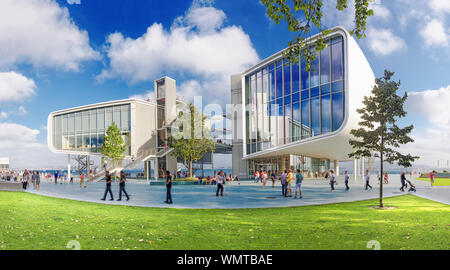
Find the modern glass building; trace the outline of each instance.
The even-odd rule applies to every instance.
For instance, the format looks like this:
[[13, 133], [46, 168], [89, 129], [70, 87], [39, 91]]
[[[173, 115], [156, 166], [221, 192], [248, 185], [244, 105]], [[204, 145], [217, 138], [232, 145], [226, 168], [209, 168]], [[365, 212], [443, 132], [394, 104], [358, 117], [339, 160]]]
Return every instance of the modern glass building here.
[[300, 169], [311, 174], [320, 173], [330, 169], [331, 159], [337, 167], [338, 160], [348, 160], [347, 154], [351, 152], [348, 142], [350, 128], [358, 122], [359, 117], [355, 112], [356, 108], [361, 106], [362, 97], [369, 94], [374, 82], [374, 74], [357, 44], [344, 28], [336, 27], [326, 38], [326, 49], [317, 52], [309, 73], [306, 68], [304, 59], [291, 64], [283, 55], [282, 51], [262, 61], [242, 74], [232, 76], [232, 102], [237, 105], [242, 104], [245, 109], [240, 117], [234, 117], [233, 121], [242, 122], [242, 132], [234, 134], [235, 158], [248, 161], [245, 166], [240, 166], [232, 173], [244, 177], [256, 170], [269, 170]]

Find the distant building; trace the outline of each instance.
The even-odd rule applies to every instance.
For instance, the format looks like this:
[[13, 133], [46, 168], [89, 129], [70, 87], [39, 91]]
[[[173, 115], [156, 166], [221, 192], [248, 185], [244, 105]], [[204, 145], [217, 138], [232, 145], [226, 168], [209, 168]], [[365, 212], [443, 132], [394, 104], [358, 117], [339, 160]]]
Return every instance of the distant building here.
[[5, 172], [9, 171], [10, 165], [10, 163], [9, 158], [0, 158], [0, 172]]

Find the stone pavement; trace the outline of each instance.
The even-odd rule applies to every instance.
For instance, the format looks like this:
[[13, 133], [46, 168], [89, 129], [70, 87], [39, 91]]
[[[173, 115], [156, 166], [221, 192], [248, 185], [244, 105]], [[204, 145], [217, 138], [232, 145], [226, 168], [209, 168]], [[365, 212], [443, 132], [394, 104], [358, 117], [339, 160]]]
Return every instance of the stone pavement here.
[[[144, 182], [140, 183], [133, 182], [127, 184], [126, 188], [131, 197], [130, 202], [123, 196], [121, 202], [116, 201], [109, 201], [109, 196], [105, 202], [100, 200], [104, 193], [105, 183], [88, 183], [86, 189], [80, 188], [78, 183], [68, 184], [41, 183], [41, 191], [35, 191], [31, 188], [28, 192], [52, 197], [63, 198], [80, 201], [118, 205], [150, 207], [181, 208], [209, 209], [266, 208], [329, 204], [364, 200], [378, 198], [379, 192], [377, 181], [372, 181], [373, 190], [364, 190], [364, 183], [361, 177], [358, 181], [350, 180], [350, 190], [346, 191], [342, 177], [339, 177], [335, 192], [331, 191], [327, 181], [323, 179], [317, 180], [305, 180], [303, 184], [303, 200], [281, 197], [281, 187], [279, 182], [272, 189], [270, 180], [265, 188], [252, 182], [228, 183], [225, 187], [224, 197], [215, 197], [216, 187], [211, 185], [174, 185], [172, 191], [173, 205], [164, 203], [166, 191], [164, 186], [150, 186]], [[422, 181], [413, 181], [417, 188], [417, 193], [411, 194], [450, 205], [450, 187], [429, 187], [429, 183]], [[384, 186], [384, 196], [389, 197], [402, 195], [409, 192], [399, 192], [400, 182], [394, 175], [389, 184]], [[118, 200], [119, 183], [113, 183], [112, 187], [115, 200]], [[293, 186], [293, 195], [295, 195], [295, 186]]]

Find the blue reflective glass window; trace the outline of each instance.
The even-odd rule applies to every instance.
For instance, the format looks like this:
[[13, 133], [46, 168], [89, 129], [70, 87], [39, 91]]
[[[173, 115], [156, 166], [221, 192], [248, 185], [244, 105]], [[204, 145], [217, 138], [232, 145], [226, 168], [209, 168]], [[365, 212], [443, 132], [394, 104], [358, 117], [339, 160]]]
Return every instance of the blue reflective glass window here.
[[321, 106], [322, 114], [321, 112], [322, 124], [322, 135], [331, 131], [331, 104], [330, 95], [326, 95], [321, 97], [321, 102], [322, 102]]
[[319, 87], [314, 87], [316, 88], [311, 88], [311, 98], [319, 96]]
[[344, 81], [337, 81], [339, 82], [334, 82], [332, 85], [332, 91], [333, 93], [342, 92], [344, 87], [343, 82]]
[[289, 95], [291, 92], [291, 75], [290, 64], [285, 64], [284, 67], [284, 95]]
[[300, 107], [300, 102], [299, 104], [298, 102], [293, 104], [293, 119], [295, 123], [293, 124], [295, 125], [299, 125], [300, 121], [301, 121], [300, 116], [301, 118]]
[[311, 101], [311, 127], [313, 132], [313, 136], [321, 135], [320, 134], [320, 100], [317, 96], [317, 98], [312, 98]]
[[311, 87], [313, 87], [318, 86], [320, 82], [318, 81], [320, 80], [319, 75], [319, 56], [320, 58], [318, 51], [316, 54], [316, 59], [312, 62], [311, 69]]
[[275, 71], [273, 70], [271, 70], [269, 74], [270, 86], [270, 98], [271, 100], [275, 100], [276, 98], [276, 86], [275, 75]]
[[340, 40], [340, 42], [332, 44], [331, 48], [332, 54], [332, 81], [342, 80], [343, 78], [343, 52], [342, 43]]
[[338, 130], [341, 126], [343, 122], [344, 113], [343, 104], [344, 106], [343, 96], [344, 98], [343, 92], [339, 92], [341, 93], [334, 93], [332, 96], [332, 111], [333, 121], [332, 119], [333, 127], [333, 131], [334, 131]]
[[321, 59], [320, 64], [321, 76], [320, 74], [321, 80], [321, 84], [328, 83], [330, 82], [330, 52], [331, 50], [329, 44], [328, 45], [325, 49], [320, 52], [320, 59]]
[[307, 99], [311, 98], [310, 97], [310, 95], [309, 90], [304, 90], [302, 91], [301, 92], [301, 98], [302, 100]]
[[298, 91], [296, 94], [295, 92], [292, 96], [292, 103], [299, 102], [300, 100], [300, 94]]
[[279, 106], [283, 106], [283, 100], [284, 99], [280, 98], [276, 100], [276, 104]]
[[300, 70], [299, 65], [298, 63], [294, 63], [292, 66], [292, 92], [296, 92], [300, 90]]
[[278, 67], [276, 71], [276, 80], [277, 94], [277, 98], [279, 98], [283, 96], [283, 91], [282, 87], [283, 81], [282, 67]]
[[264, 74], [262, 78], [263, 90], [262, 89], [263, 95], [262, 94], [263, 103], [267, 103], [269, 100], [269, 90], [268, 75], [266, 74]]
[[309, 100], [305, 100], [301, 102], [301, 111], [302, 115], [301, 116], [302, 122], [302, 126], [307, 127], [309, 130], [310, 122], [310, 116], [309, 118], [310, 112], [310, 102]]
[[326, 85], [322, 85], [321, 88], [321, 95], [325, 95], [330, 94], [331, 90], [330, 88], [331, 88], [330, 84], [324, 84]]
[[279, 105], [278, 112], [279, 117], [280, 116], [284, 116], [284, 108], [282, 104], [280, 107]]
[[291, 104], [291, 95], [287, 96], [285, 96], [284, 100], [285, 104]]
[[302, 57], [301, 62], [301, 88], [304, 89], [308, 89], [309, 87], [309, 72], [306, 71], [306, 62]]

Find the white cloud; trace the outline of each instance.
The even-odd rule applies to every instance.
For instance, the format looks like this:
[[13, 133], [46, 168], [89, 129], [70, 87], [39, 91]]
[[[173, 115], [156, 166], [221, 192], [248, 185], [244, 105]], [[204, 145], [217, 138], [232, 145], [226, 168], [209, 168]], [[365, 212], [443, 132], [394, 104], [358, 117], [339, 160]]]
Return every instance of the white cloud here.
[[23, 101], [31, 96], [35, 95], [36, 84], [33, 80], [28, 78], [21, 74], [13, 71], [8, 72], [0, 72], [0, 102], [18, 102]]
[[17, 168], [42, 168], [47, 167], [52, 168], [56, 166], [64, 166], [64, 157], [62, 156], [51, 153], [46, 144], [37, 143], [37, 138], [40, 132], [22, 125], [13, 123], [0, 123], [0, 141], [2, 142], [0, 145], [0, 156], [10, 157], [11, 166]]
[[7, 68], [22, 63], [29, 63], [36, 67], [55, 67], [75, 71], [79, 70], [81, 62], [89, 60], [97, 59], [101, 56], [90, 47], [88, 34], [85, 30], [80, 30], [71, 18], [67, 8], [60, 7], [54, 0], [2, 0], [0, 3], [0, 40], [0, 68]]
[[420, 33], [424, 39], [426, 45], [429, 46], [448, 47], [450, 38], [450, 36], [447, 32], [445, 28], [444, 23], [436, 19], [432, 19], [434, 20], [429, 21], [425, 26], [420, 32]]
[[370, 49], [376, 54], [383, 56], [389, 55], [397, 51], [402, 50], [406, 50], [407, 48], [406, 44], [403, 39], [397, 36], [389, 29], [380, 29], [370, 28], [367, 32], [367, 41]]
[[450, 85], [436, 90], [429, 90], [421, 92], [414, 92], [408, 93], [409, 97], [406, 105], [407, 111], [415, 117], [428, 123], [428, 125], [419, 129], [417, 127], [413, 130], [412, 137], [416, 141], [401, 148], [404, 150], [421, 157], [417, 164], [426, 164], [430, 166], [436, 166], [436, 160], [450, 160], [450, 107], [447, 105], [450, 104]]
[[18, 113], [19, 115], [23, 115], [27, 114], [27, 111], [23, 105], [22, 105], [21, 106], [20, 105], [18, 109]]
[[446, 0], [429, 0], [428, 3], [428, 4], [434, 12], [439, 13], [450, 13], [450, 1]]
[[220, 89], [208, 89], [212, 95], [229, 95], [229, 75], [239, 73], [258, 61], [258, 56], [248, 35], [238, 26], [222, 26], [226, 16], [222, 11], [210, 6], [204, 7], [205, 1], [195, 1], [185, 15], [176, 19], [169, 31], [164, 30], [161, 24], [155, 23], [148, 28], [146, 33], [137, 39], [124, 37], [121, 33], [115, 33], [108, 36], [107, 41], [108, 45], [106, 50], [109, 60], [109, 66], [96, 78], [101, 81], [108, 78], [119, 77], [132, 83], [151, 80], [171, 72], [178, 74], [186, 74], [196, 77], [201, 81], [211, 80], [225, 82]]
[[374, 11], [374, 17], [376, 18], [380, 18], [384, 20], [387, 20], [391, 18], [391, 13], [389, 9], [384, 6], [381, 2], [382, 1], [376, 1], [375, 3], [371, 3], [368, 7]]
[[80, 5], [81, 4], [81, 0], [67, 0], [67, 3], [71, 5], [73, 4], [77, 4]]
[[0, 119], [4, 119], [8, 118], [8, 114], [5, 112], [0, 112]]

